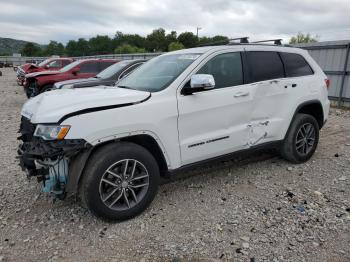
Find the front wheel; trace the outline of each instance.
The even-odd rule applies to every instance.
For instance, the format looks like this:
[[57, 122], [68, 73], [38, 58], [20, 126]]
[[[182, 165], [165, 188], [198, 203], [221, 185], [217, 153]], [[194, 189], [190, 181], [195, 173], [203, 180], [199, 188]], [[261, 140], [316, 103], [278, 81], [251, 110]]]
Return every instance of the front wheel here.
[[317, 147], [319, 138], [319, 127], [318, 123], [314, 117], [310, 115], [306, 114], [297, 114], [291, 125], [283, 142], [281, 149], [281, 153], [282, 157], [291, 162], [296, 163], [301, 163], [306, 161], [310, 159], [314, 153]]
[[93, 156], [89, 159], [89, 163], [85, 169], [80, 187], [80, 196], [84, 205], [90, 209], [92, 213], [105, 220], [119, 221], [128, 219], [137, 215], [146, 209], [155, 197], [159, 183], [159, 168], [157, 163], [152, 154], [142, 147], [136, 144], [125, 142], [118, 143], [107, 145], [96, 151]]

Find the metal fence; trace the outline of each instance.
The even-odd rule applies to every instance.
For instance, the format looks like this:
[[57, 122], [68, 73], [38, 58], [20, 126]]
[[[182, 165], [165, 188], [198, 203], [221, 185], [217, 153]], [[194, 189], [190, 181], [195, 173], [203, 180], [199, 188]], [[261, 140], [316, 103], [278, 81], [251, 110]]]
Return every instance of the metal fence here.
[[[308, 50], [310, 54], [322, 68], [329, 78], [331, 82], [331, 85], [329, 91], [329, 98], [334, 101], [337, 101], [339, 107], [340, 106], [350, 102], [350, 63], [349, 59], [350, 45], [350, 40], [346, 40], [342, 41], [332, 41], [303, 44], [298, 44], [294, 46]], [[121, 60], [132, 59], [149, 59], [159, 55], [162, 53], [136, 53], [134, 54], [122, 54], [100, 55], [92, 56], [74, 57], [75, 59], [98, 58], [112, 58]], [[46, 57], [28, 57], [0, 56], [0, 62], [7, 63], [16, 66], [24, 63], [27, 61], [33, 61], [40, 62], [48, 58]]]
[[[73, 57], [73, 58], [78, 60], [79, 59], [98, 58], [113, 59], [123, 60], [136, 59], [149, 59], [157, 56], [161, 54], [162, 53], [136, 53], [132, 54], [113, 54], [103, 55], [87, 56]], [[21, 65], [27, 62], [35, 62], [39, 63], [51, 57], [27, 57], [7, 56], [0, 56], [0, 62], [13, 66], [16, 66]]]
[[350, 40], [345, 40], [341, 41], [331, 41], [314, 43], [306, 44], [299, 44], [295, 46], [308, 50], [309, 53], [321, 67], [330, 80], [331, 84], [329, 91], [329, 98], [332, 100], [337, 101], [338, 106], [342, 106], [346, 103], [350, 102], [350, 76], [349, 72], [350, 68], [349, 54], [350, 50]]

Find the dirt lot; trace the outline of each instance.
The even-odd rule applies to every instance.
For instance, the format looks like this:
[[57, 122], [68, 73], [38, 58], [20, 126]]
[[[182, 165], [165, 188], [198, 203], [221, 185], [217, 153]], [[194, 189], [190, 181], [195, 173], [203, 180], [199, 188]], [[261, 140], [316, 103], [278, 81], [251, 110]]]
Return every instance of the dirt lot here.
[[273, 153], [264, 153], [200, 168], [182, 174], [161, 186], [157, 197], [149, 209], [140, 216], [132, 220], [117, 224], [110, 224], [98, 220], [72, 200], [53, 202], [40, 192], [40, 187], [34, 179], [28, 181], [19, 167], [15, 158], [18, 143], [16, 139], [20, 116], [20, 109], [26, 99], [21, 88], [15, 84], [15, 75], [12, 69], [1, 69], [4, 75], [0, 77], [0, 144], [0, 261], [145, 261], [294, 261], [350, 261], [350, 111], [332, 110], [329, 121], [321, 133], [321, 141], [315, 156], [306, 164], [292, 165]]

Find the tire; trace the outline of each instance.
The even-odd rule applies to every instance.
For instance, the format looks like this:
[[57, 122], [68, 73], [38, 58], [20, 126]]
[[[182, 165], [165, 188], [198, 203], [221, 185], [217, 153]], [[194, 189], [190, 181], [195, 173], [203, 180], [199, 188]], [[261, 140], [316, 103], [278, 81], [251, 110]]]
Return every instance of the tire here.
[[[85, 206], [95, 215], [107, 221], [122, 221], [136, 216], [146, 209], [150, 204], [156, 195], [159, 184], [160, 176], [158, 164], [152, 154], [144, 148], [136, 144], [127, 142], [121, 142], [119, 143], [109, 144], [97, 150], [90, 158], [86, 167], [80, 184], [79, 193], [83, 206]], [[126, 164], [128, 167], [124, 178]], [[142, 185], [147, 185], [143, 187], [137, 187]], [[114, 185], [105, 182], [106, 180]], [[134, 173], [133, 178], [131, 173]], [[126, 202], [125, 196], [128, 200]]]
[[317, 147], [319, 139], [319, 127], [318, 123], [314, 117], [310, 115], [306, 114], [297, 114], [292, 123], [283, 142], [281, 149], [281, 154], [283, 158], [293, 163], [301, 163], [305, 162], [311, 158], [315, 151]]

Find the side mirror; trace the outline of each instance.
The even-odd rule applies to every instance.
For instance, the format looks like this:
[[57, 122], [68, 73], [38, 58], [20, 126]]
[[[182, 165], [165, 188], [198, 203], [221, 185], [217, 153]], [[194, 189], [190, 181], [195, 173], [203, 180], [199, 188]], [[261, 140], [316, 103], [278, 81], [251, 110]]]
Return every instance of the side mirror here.
[[80, 69], [78, 68], [73, 68], [72, 70], [72, 74], [75, 75], [77, 75], [78, 74]]
[[194, 74], [196, 75], [192, 75], [190, 81], [190, 85], [185, 87], [183, 90], [183, 94], [187, 95], [192, 94], [196, 92], [199, 92], [209, 90], [214, 88], [215, 86], [215, 81], [213, 75], [207, 74]]
[[47, 65], [44, 66], [45, 69], [49, 69], [49, 66]]

